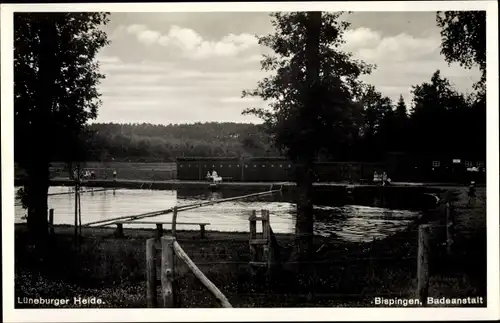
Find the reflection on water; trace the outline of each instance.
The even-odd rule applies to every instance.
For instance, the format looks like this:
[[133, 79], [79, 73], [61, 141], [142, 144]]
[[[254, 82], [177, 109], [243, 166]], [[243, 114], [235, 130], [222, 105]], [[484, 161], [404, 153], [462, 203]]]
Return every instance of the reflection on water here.
[[[82, 223], [91, 222], [115, 217], [145, 213], [206, 200], [218, 200], [228, 196], [242, 195], [217, 191], [213, 192], [208, 190], [190, 194], [185, 191], [180, 192], [169, 190], [146, 190], [110, 189], [103, 191], [89, 192], [81, 194]], [[403, 210], [390, 210], [384, 208], [354, 205], [334, 206], [324, 206], [316, 205], [315, 209], [315, 233], [324, 236], [335, 236], [348, 241], [370, 241], [376, 238], [382, 238], [403, 229], [412, 221], [420, 216], [420, 212]], [[209, 222], [208, 230], [248, 232], [249, 225], [248, 218], [252, 210], [266, 209], [270, 211], [270, 220], [274, 233], [293, 233], [295, 229], [295, 222], [296, 210], [295, 205], [288, 198], [277, 194], [261, 197], [256, 197], [210, 205], [191, 210], [183, 211], [178, 214], [178, 222]], [[74, 194], [60, 194], [49, 196], [49, 207], [54, 209], [54, 223], [59, 224], [74, 224]], [[22, 218], [26, 212], [16, 201], [15, 222], [19, 223], [26, 222]], [[57, 193], [72, 192], [72, 187], [50, 187], [49, 194]], [[171, 213], [146, 219], [152, 221], [158, 220], [167, 222], [171, 220]], [[178, 225], [179, 230], [198, 230], [198, 226], [186, 226]], [[148, 225], [137, 225], [131, 224], [126, 227], [148, 227]], [[89, 187], [82, 190], [91, 190]]]

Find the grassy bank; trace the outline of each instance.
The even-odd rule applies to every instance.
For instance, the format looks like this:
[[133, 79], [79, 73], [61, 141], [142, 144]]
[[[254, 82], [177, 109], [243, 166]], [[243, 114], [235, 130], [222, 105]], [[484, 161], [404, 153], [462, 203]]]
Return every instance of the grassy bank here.
[[[357, 306], [373, 306], [374, 297], [378, 296], [403, 298], [416, 296], [417, 222], [406, 230], [388, 238], [367, 243], [349, 243], [336, 238], [315, 237], [315, 250], [319, 249], [311, 263], [304, 264], [304, 276], [297, 276], [286, 268], [271, 282], [258, 275], [253, 276], [248, 265], [249, 258], [248, 233], [207, 232], [207, 238], [202, 240], [197, 231], [182, 231], [178, 233], [178, 241], [185, 251], [204, 273], [226, 296], [234, 307]], [[50, 251], [41, 264], [35, 262], [30, 249], [25, 225], [16, 225], [16, 297], [23, 297], [101, 297], [106, 303], [101, 307], [145, 307], [145, 240], [155, 235], [154, 230], [124, 229], [126, 238], [116, 239], [112, 229], [84, 229], [81, 250], [77, 252], [72, 243], [72, 227], [56, 226], [56, 234], [50, 245]], [[453, 257], [444, 257], [442, 243], [444, 239], [442, 226], [436, 226], [432, 234], [431, 275], [430, 296], [462, 297], [485, 296], [485, 238], [480, 224], [484, 216], [484, 204], [480, 199], [471, 207], [465, 206], [463, 190], [456, 193], [457, 224], [473, 229], [467, 234], [458, 234]], [[217, 307], [215, 300], [187, 269], [184, 265], [178, 262], [177, 273], [181, 296], [181, 307]], [[293, 235], [276, 234], [282, 249], [283, 259], [288, 259], [293, 245]], [[423, 220], [438, 225], [443, 225], [443, 209], [441, 207], [427, 214]]]

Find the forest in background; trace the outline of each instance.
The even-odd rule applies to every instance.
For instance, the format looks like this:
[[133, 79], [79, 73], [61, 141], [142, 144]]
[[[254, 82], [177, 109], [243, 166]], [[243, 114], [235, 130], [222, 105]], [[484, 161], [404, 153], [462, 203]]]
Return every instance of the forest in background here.
[[[367, 86], [358, 103], [363, 112], [357, 137], [352, 139], [347, 147], [342, 147], [342, 154], [334, 156], [324, 154], [321, 160], [344, 161], [385, 161], [389, 155], [395, 154], [425, 158], [444, 159], [459, 158], [484, 161], [486, 156], [486, 111], [485, 96], [477, 93], [468, 95], [458, 92], [449, 81], [437, 70], [429, 81], [413, 86], [411, 108], [407, 107], [402, 95], [397, 103], [379, 93], [374, 86]], [[271, 145], [273, 135], [261, 124], [218, 122], [160, 125], [144, 123], [140, 124], [94, 123], [87, 126], [85, 136], [87, 161], [166, 162], [174, 161], [178, 157], [248, 157], [285, 155]]]

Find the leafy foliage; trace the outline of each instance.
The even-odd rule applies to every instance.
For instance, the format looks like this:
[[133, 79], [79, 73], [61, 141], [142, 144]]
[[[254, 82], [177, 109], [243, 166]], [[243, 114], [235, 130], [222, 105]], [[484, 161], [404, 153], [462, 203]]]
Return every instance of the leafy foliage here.
[[[262, 118], [267, 129], [272, 135], [278, 149], [285, 151], [293, 159], [306, 153], [312, 156], [325, 152], [335, 155], [345, 150], [357, 135], [362, 116], [360, 106], [355, 102], [362, 88], [359, 76], [371, 72], [372, 66], [352, 58], [351, 54], [342, 52], [338, 47], [344, 42], [343, 34], [349, 24], [338, 19], [342, 13], [321, 13], [320, 21], [317, 59], [319, 63], [318, 80], [313, 89], [314, 93], [310, 94], [306, 65], [308, 61], [306, 50], [308, 20], [306, 12], [295, 12], [291, 13], [272, 13], [275, 33], [259, 38], [259, 44], [269, 47], [275, 54], [266, 56], [261, 63], [263, 70], [274, 73], [258, 83], [256, 89], [243, 92], [243, 96], [257, 96], [268, 102], [270, 108], [251, 108], [246, 110], [244, 114], [253, 114]], [[309, 97], [315, 97], [315, 106], [308, 104]]]
[[478, 84], [478, 88], [484, 87], [486, 79], [486, 11], [448, 11], [446, 12], [438, 12], [436, 18], [437, 24], [441, 29], [442, 44], [441, 45], [441, 52], [449, 63], [454, 62], [458, 62], [462, 67], [471, 68], [477, 65], [482, 73], [482, 78]]

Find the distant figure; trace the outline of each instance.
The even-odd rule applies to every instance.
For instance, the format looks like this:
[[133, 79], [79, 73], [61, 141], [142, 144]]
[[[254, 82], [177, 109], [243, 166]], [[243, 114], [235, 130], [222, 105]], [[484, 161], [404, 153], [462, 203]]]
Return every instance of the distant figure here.
[[115, 168], [113, 171], [113, 180], [116, 181], [117, 177], [117, 172]]
[[209, 171], [207, 171], [206, 178], [207, 181], [212, 179], [212, 176]]
[[476, 191], [475, 182], [473, 181], [472, 180], [468, 190], [468, 199], [467, 206], [469, 206], [472, 200], [472, 199], [476, 197]]
[[214, 169], [212, 173], [212, 178], [214, 183], [222, 182], [222, 177], [218, 176], [217, 172]]
[[390, 181], [386, 172], [383, 172], [382, 177], [382, 185], [385, 186], [389, 185]]
[[96, 178], [95, 172], [93, 171], [91, 171], [90, 176], [91, 179], [95, 180]]
[[373, 181], [374, 183], [378, 183], [380, 180], [380, 175], [375, 171], [374, 170]]

